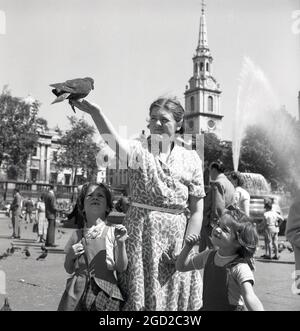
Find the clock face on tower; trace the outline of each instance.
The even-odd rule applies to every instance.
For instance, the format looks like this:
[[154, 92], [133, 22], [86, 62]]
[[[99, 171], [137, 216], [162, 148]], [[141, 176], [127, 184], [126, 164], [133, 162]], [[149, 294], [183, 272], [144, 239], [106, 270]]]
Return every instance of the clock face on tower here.
[[211, 130], [215, 129], [216, 125], [215, 121], [210, 119], [211, 120], [208, 120], [207, 124], [209, 129]]

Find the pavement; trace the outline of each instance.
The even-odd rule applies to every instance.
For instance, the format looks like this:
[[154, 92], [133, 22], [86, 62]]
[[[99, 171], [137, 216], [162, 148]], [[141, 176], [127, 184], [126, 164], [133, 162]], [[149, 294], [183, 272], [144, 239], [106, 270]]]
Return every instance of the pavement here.
[[[0, 307], [4, 304], [4, 297], [8, 297], [12, 310], [23, 311], [52, 311], [56, 310], [65, 286], [66, 280], [68, 276], [63, 267], [64, 261], [64, 254], [63, 249], [73, 230], [70, 228], [65, 228], [58, 221], [56, 231], [56, 241], [57, 247], [49, 249], [48, 254], [45, 260], [35, 260], [42, 252], [41, 248], [42, 244], [36, 242], [36, 233], [32, 232], [33, 223], [26, 224], [23, 220], [21, 227], [21, 239], [10, 239], [12, 232], [11, 223], [10, 219], [3, 214], [0, 214], [0, 255], [6, 251], [6, 249], [11, 247], [11, 243], [20, 248], [11, 256], [9, 256], [5, 259], [0, 260]], [[295, 268], [294, 261], [294, 254], [285, 249], [282, 253], [279, 261], [261, 259], [258, 257], [264, 254], [263, 242], [261, 239], [257, 253], [255, 277], [256, 283], [254, 288], [255, 292], [264, 305], [265, 310], [284, 311], [300, 311], [300, 295], [293, 294], [291, 289], [292, 283], [292, 274]], [[27, 258], [22, 252], [26, 245], [29, 249], [31, 256]], [[1, 282], [4, 274], [6, 279], [5, 288]], [[285, 241], [282, 236], [279, 241]], [[7, 291], [4, 296], [3, 290]]]

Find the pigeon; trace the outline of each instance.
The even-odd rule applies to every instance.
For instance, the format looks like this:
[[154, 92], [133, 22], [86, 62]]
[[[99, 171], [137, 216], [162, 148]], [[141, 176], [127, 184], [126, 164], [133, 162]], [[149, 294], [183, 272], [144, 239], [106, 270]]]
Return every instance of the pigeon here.
[[290, 253], [294, 252], [294, 250], [291, 244], [289, 243], [288, 242], [286, 247]]
[[24, 251], [23, 251], [26, 257], [30, 257], [31, 255], [30, 251], [29, 251], [28, 247], [25, 247]]
[[9, 256], [8, 255], [6, 252], [1, 255], [0, 256], [0, 260], [5, 259]]
[[8, 298], [5, 298], [4, 304], [1, 308], [0, 311], [12, 311], [12, 309], [10, 307], [8, 300]]
[[71, 100], [76, 100], [81, 99], [87, 96], [94, 87], [94, 81], [91, 77], [87, 77], [85, 78], [81, 78], [70, 80], [65, 81], [67, 82], [62, 83], [58, 83], [50, 84], [51, 87], [55, 88], [51, 90], [56, 96], [57, 97], [51, 104], [64, 101], [66, 99], [68, 99], [71, 106], [75, 114], [75, 107], [72, 105]]
[[278, 245], [278, 252], [281, 253], [286, 247], [284, 243], [282, 242], [281, 241]]
[[47, 257], [48, 253], [48, 251], [45, 247], [44, 252], [35, 260], [43, 260]]
[[10, 245], [12, 246], [9, 251], [10, 255], [13, 255], [15, 251], [15, 248], [13, 243]]

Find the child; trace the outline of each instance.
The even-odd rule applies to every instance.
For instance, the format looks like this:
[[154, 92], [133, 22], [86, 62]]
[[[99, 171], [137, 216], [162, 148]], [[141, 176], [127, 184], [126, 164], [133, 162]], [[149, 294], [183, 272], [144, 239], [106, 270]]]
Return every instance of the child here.
[[[266, 212], [264, 214], [264, 226], [265, 246], [266, 254], [262, 256], [263, 258], [270, 259], [279, 260], [278, 249], [278, 235], [279, 231], [280, 221], [283, 221], [283, 219], [279, 213], [273, 210], [272, 209], [273, 202], [270, 200], [266, 200], [265, 203], [265, 208]], [[272, 244], [274, 248], [274, 256], [272, 257], [271, 258], [272, 248]]]
[[236, 209], [234, 210], [225, 210], [217, 225], [212, 229], [212, 243], [218, 249], [211, 249], [198, 253], [190, 254], [193, 246], [197, 244], [199, 237], [195, 233], [186, 237], [184, 246], [176, 262], [176, 269], [183, 272], [198, 269], [204, 269], [203, 290], [203, 305], [201, 310], [208, 311], [221, 311], [244, 310], [245, 303], [248, 310], [264, 310], [262, 304], [253, 291], [254, 279], [252, 271], [253, 267], [250, 261], [255, 252], [258, 241], [258, 237], [255, 226], [245, 214]]
[[125, 271], [127, 267], [127, 258], [125, 246], [125, 241], [127, 238], [127, 233], [126, 228], [122, 225], [113, 226], [107, 223], [106, 219], [112, 208], [112, 201], [110, 192], [106, 186], [102, 184], [93, 184], [87, 183], [83, 185], [78, 201], [78, 210], [82, 215], [83, 224], [79, 224], [79, 229], [74, 232], [68, 242], [65, 248], [66, 255], [64, 267], [68, 273], [74, 273], [73, 277], [68, 280], [65, 292], [61, 300], [58, 310], [119, 310], [121, 302], [124, 300], [118, 286], [114, 271]]

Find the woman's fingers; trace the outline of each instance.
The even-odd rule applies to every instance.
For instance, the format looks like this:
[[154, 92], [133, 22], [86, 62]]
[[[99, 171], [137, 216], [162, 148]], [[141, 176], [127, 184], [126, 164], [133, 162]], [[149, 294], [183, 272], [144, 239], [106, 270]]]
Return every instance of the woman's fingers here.
[[85, 113], [91, 114], [95, 112], [100, 110], [100, 107], [97, 105], [93, 103], [91, 103], [83, 99], [82, 101], [76, 100], [70, 100], [70, 103], [74, 106], [81, 110], [82, 111], [87, 112]]
[[81, 102], [77, 100], [70, 100], [70, 104], [74, 106], [80, 110], [85, 112], [89, 113], [89, 109], [83, 102], [82, 100]]

